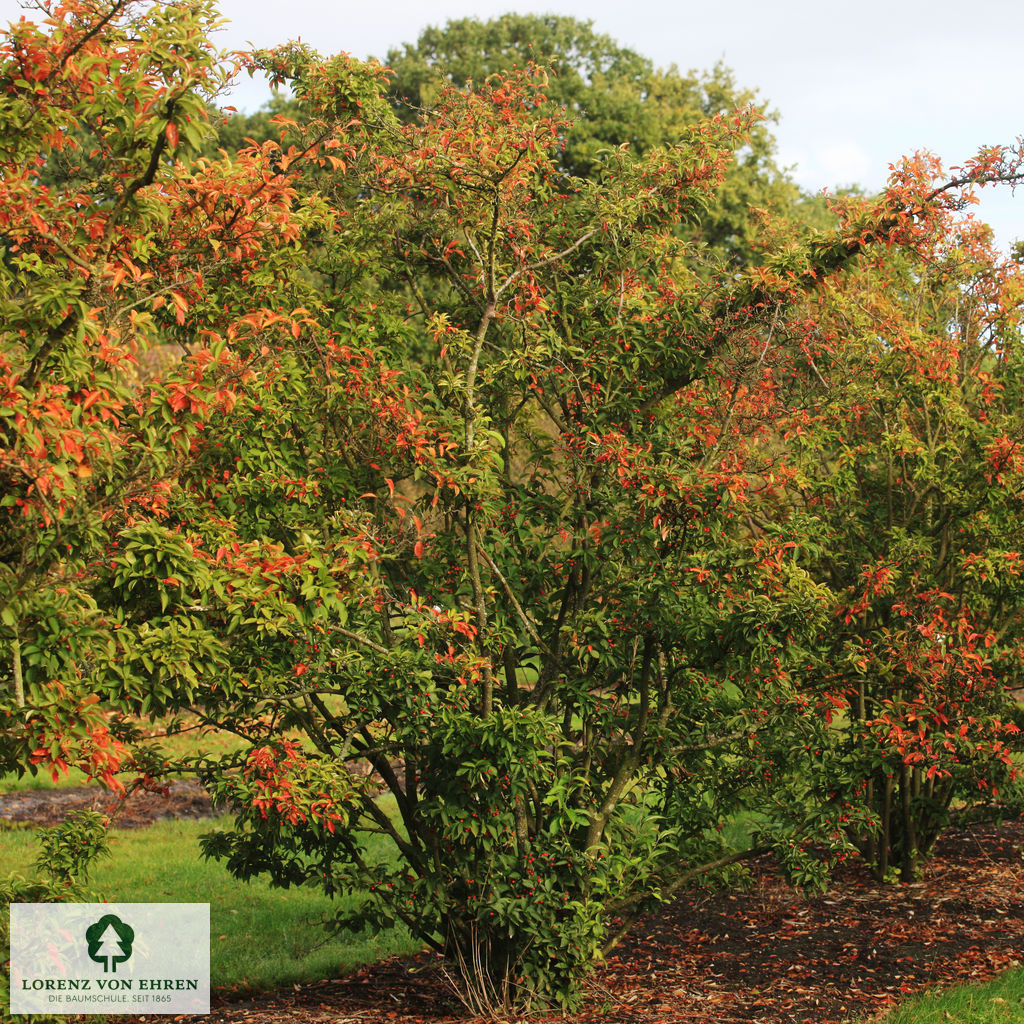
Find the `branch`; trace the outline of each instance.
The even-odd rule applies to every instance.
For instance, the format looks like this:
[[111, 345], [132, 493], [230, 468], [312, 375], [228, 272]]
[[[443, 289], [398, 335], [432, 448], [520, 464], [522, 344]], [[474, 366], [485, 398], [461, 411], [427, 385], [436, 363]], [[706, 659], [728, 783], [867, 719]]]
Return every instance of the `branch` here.
[[510, 275], [495, 292], [495, 297], [499, 296], [516, 280], [525, 274], [558, 261], [566, 257], [592, 237], [599, 232], [599, 228], [594, 228], [580, 236], [572, 245], [559, 252], [521, 268]]
[[671, 748], [668, 754], [674, 755], [712, 750], [725, 746], [737, 740], [745, 738], [747, 734], [743, 732], [736, 732], [721, 737], [717, 737], [704, 743], [696, 744], [690, 744]]
[[533, 397], [538, 403], [551, 420], [554, 425], [563, 433], [567, 428], [563, 419], [558, 414], [546, 397], [538, 392], [534, 392]]
[[[137, 300], [126, 305], [117, 308], [112, 315], [115, 320], [128, 312], [151, 301], [159, 296], [181, 288], [189, 283], [187, 279], [182, 278], [154, 291], [148, 293]], [[231, 265], [231, 260], [221, 259], [206, 265], [202, 273], [207, 274], [215, 269]]]
[[380, 654], [386, 655], [390, 653], [388, 649], [367, 638], [361, 636], [344, 628], [337, 626], [333, 626], [334, 631]]
[[637, 723], [632, 734], [632, 746], [624, 755], [609, 783], [600, 809], [592, 815], [588, 828], [585, 846], [589, 850], [600, 842], [609, 820], [631, 777], [641, 762], [649, 710], [648, 706], [650, 677], [654, 654], [654, 640], [648, 635], [644, 641], [644, 648], [639, 691], [640, 706], [638, 710]]
[[533, 641], [542, 652], [550, 657], [554, 656], [549, 648], [540, 637], [533, 623], [529, 618], [518, 601], [506, 579], [481, 544], [477, 540], [477, 550], [487, 563], [492, 572], [500, 583], [514, 610]]
[[91, 276], [93, 270], [93, 266], [81, 258], [62, 241], [57, 237], [45, 231], [39, 230], [40, 237], [49, 242], [60, 250], [60, 252], [77, 266]]
[[[494, 279], [494, 248], [500, 214], [500, 202], [496, 198], [493, 209], [486, 284], [488, 300], [475, 333], [475, 344], [466, 373], [465, 396], [463, 411], [465, 447], [471, 458], [475, 439], [476, 411], [475, 393], [480, 356], [487, 331], [496, 311], [493, 283]], [[477, 557], [477, 536], [471, 500], [467, 497], [465, 508], [465, 525], [467, 565], [473, 590], [474, 615], [476, 620], [478, 645], [485, 658], [482, 670], [482, 690], [481, 711], [484, 716], [491, 714], [493, 703], [493, 675], [487, 649], [488, 617]]]
[[[149, 186], [154, 180], [163, 154], [167, 146], [166, 131], [161, 131], [158, 136], [150, 155], [149, 161], [144, 171], [130, 183], [115, 204], [110, 214], [99, 248], [101, 253], [93, 267], [93, 273], [96, 277], [99, 267], [106, 263], [113, 244], [113, 236], [122, 215], [133, 197], [142, 189]], [[165, 128], [171, 122], [176, 100], [172, 98], [167, 101], [164, 113]]]
[[[122, 11], [129, 6], [130, 0], [115, 0], [107, 14], [101, 17], [74, 45], [70, 46], [66, 52], [61, 55], [60, 59], [51, 70], [47, 76], [46, 81], [49, 82], [58, 72], [62, 71], [69, 60], [84, 48], [87, 43], [96, 36]], [[40, 5], [40, 9], [49, 14], [49, 10]]]
[[[807, 249], [808, 259], [806, 269], [792, 275], [787, 291], [791, 293], [812, 291], [834, 273], [844, 268], [871, 245], [879, 241], [890, 241], [892, 230], [898, 226], [905, 215], [933, 202], [945, 192], [968, 185], [1004, 182], [1015, 184], [1024, 180], [1024, 171], [1007, 171], [987, 174], [981, 173], [954, 178], [938, 187], [912, 206], [901, 206], [881, 215], [855, 238], [837, 232], [823, 239], [811, 241]], [[703, 371], [703, 366], [724, 344], [733, 329], [731, 321], [739, 312], [767, 308], [780, 302], [778, 291], [749, 277], [740, 283], [735, 293], [723, 297], [710, 308], [704, 320], [708, 327], [703, 342], [694, 352], [698, 368], [667, 378], [660, 389], [638, 407], [638, 414], [643, 415], [696, 380]]]
[[20, 638], [16, 630], [12, 642], [13, 677], [15, 701], [18, 708], [23, 708], [25, 704]]
[[60, 323], [49, 328], [43, 342], [33, 358], [21, 382], [26, 389], [34, 389], [37, 385], [44, 366], [50, 354], [59, 341], [67, 335], [78, 320], [78, 314], [73, 307]]
[[931, 202], [947, 191], [975, 184], [983, 185], [988, 184], [1007, 183], [1014, 185], [1024, 181], [1024, 172], [1016, 171], [1009, 171], [1000, 173], [967, 175], [953, 179], [936, 188], [925, 197], [925, 202]]

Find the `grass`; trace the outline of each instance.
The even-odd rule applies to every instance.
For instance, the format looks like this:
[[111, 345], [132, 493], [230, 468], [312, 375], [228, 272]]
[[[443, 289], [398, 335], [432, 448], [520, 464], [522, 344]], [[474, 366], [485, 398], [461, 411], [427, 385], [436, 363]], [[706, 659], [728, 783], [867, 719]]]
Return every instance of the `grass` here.
[[[328, 937], [321, 924], [331, 910], [355, 904], [351, 897], [330, 901], [311, 889], [274, 889], [261, 879], [245, 883], [232, 878], [220, 863], [200, 859], [197, 838], [220, 822], [176, 820], [159, 823], [144, 829], [111, 833], [111, 856], [98, 861], [88, 886], [106, 900], [124, 902], [209, 902], [211, 918], [211, 983], [216, 988], [232, 990], [266, 990], [290, 984], [342, 976], [362, 965], [394, 955], [414, 954], [422, 947], [401, 927], [373, 934]], [[0, 863], [9, 871], [31, 876], [38, 849], [30, 829], [0, 831]]]
[[16, 774], [0, 775], [0, 793], [7, 793], [75, 787], [89, 784], [88, 778], [78, 768], [71, 768], [66, 775], [59, 776], [57, 780], [53, 780], [48, 772], [41, 772], [35, 775], [27, 773], [19, 778]]
[[896, 1009], [880, 1020], [877, 1024], [1024, 1024], [1024, 968], [1016, 968], [1007, 971], [988, 982], [930, 991], [901, 1003]]
[[873, 1024], [1024, 1024], [1024, 968], [1013, 968], [986, 982], [963, 985], [945, 989], [932, 989], [901, 1002], [897, 1007], [881, 1018], [870, 1018]]

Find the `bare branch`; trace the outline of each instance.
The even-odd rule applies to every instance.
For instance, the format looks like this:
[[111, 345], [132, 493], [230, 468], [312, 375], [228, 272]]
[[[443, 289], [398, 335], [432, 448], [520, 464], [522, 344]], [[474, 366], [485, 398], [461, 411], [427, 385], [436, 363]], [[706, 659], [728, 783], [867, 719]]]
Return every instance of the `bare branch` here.
[[514, 610], [533, 641], [542, 652], [550, 657], [554, 656], [550, 649], [539, 636], [534, 624], [523, 609], [505, 578], [497, 566], [478, 540], [477, 549], [487, 563], [490, 569], [501, 585]]
[[521, 268], [509, 276], [495, 292], [495, 297], [499, 296], [516, 280], [523, 275], [563, 259], [569, 255], [597, 233], [599, 229], [595, 228], [583, 234], [571, 245], [559, 252]]

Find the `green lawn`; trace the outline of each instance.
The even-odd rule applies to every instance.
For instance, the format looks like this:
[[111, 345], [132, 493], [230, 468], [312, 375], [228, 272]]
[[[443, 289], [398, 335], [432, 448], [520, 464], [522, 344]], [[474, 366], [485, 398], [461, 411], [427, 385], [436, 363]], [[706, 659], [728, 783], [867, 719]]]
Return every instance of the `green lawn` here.
[[876, 1024], [1024, 1024], [1024, 967], [1006, 971], [988, 983], [962, 986], [941, 991], [932, 991], [906, 1001]]
[[[146, 829], [112, 832], [110, 857], [99, 860], [90, 878], [90, 888], [108, 901], [141, 902], [209, 902], [211, 915], [211, 980], [214, 987], [226, 989], [267, 989], [293, 983], [340, 976], [363, 964], [396, 954], [415, 953], [420, 947], [404, 929], [392, 929], [375, 937], [369, 934], [328, 938], [320, 924], [332, 907], [352, 905], [353, 899], [330, 901], [315, 891], [305, 889], [275, 890], [263, 881], [241, 882], [231, 877], [219, 863], [200, 859], [197, 838], [217, 823], [213, 821], [178, 821], [160, 822]], [[30, 875], [37, 850], [31, 829], [0, 831], [0, 862], [7, 871]]]
[[0, 794], [36, 790], [45, 790], [86, 785], [90, 781], [78, 768], [71, 768], [66, 775], [60, 775], [57, 780], [53, 780], [48, 772], [40, 772], [34, 775], [29, 773], [24, 774], [20, 778], [15, 774], [0, 775]]

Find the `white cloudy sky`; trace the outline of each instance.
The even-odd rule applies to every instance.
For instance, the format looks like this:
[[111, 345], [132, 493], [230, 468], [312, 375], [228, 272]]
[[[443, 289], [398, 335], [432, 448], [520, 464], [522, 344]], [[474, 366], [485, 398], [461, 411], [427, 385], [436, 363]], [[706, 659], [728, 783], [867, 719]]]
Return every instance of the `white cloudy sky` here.
[[[220, 8], [231, 24], [218, 40], [226, 48], [241, 48], [248, 42], [264, 46], [300, 37], [324, 53], [345, 50], [358, 57], [385, 56], [389, 48], [415, 40], [422, 28], [465, 16], [493, 17], [509, 11], [565, 14], [594, 21], [596, 28], [663, 65], [702, 69], [722, 60], [733, 69], [740, 84], [755, 89], [782, 117], [776, 131], [781, 158], [803, 186], [814, 190], [852, 183], [875, 189], [884, 183], [889, 163], [917, 149], [930, 149], [950, 165], [968, 157], [982, 145], [1013, 142], [1024, 130], [1021, 84], [1024, 43], [1024, 2], [1016, 0], [858, 0], [842, 4], [829, 0], [573, 0], [320, 0], [221, 0]], [[1024, 186], [1013, 199], [1007, 191], [985, 190], [978, 215], [992, 223], [1002, 244], [1024, 237]], [[233, 96], [237, 107], [253, 110], [265, 97], [256, 84], [246, 82]], [[0, 23], [19, 16], [19, 0], [0, 0]]]

